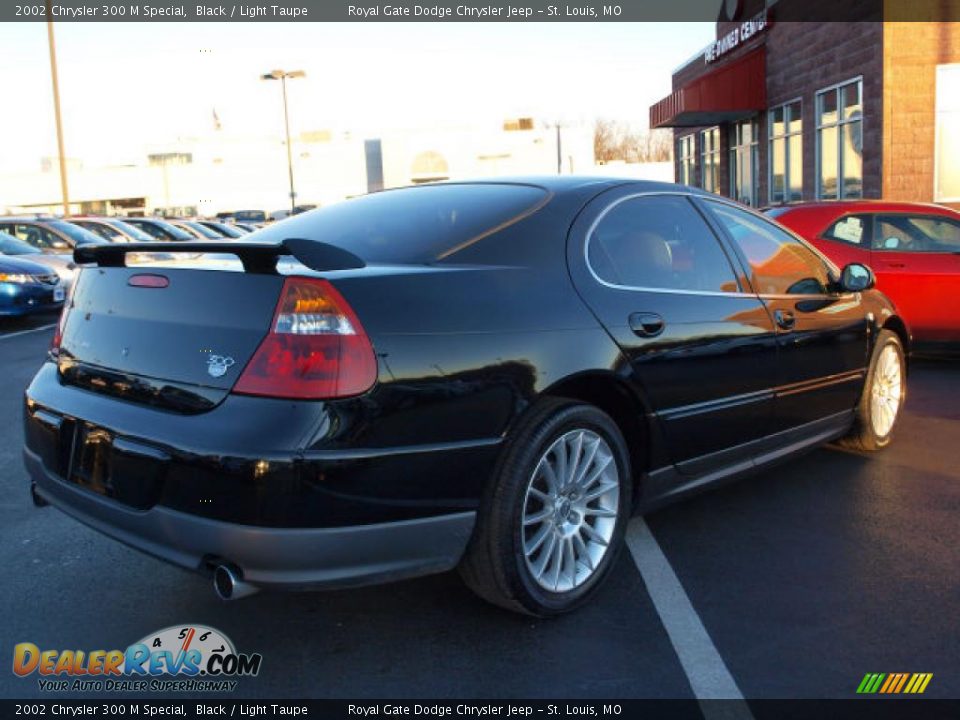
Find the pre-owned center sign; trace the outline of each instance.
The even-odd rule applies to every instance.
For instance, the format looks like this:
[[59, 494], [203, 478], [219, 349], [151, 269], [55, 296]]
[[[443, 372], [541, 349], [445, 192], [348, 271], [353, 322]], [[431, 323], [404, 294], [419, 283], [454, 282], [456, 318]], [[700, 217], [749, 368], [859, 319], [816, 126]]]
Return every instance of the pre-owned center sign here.
[[707, 64], [714, 62], [731, 52], [750, 39], [767, 31], [772, 23], [765, 9], [751, 18], [736, 26], [725, 35], [707, 47], [704, 53], [704, 59]]

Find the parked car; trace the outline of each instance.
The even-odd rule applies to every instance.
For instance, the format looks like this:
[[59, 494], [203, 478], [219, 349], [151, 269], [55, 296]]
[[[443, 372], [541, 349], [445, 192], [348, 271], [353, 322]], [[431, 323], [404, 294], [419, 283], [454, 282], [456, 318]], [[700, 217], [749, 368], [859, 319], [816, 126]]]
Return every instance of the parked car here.
[[246, 227], [236, 224], [230, 224], [214, 221], [198, 221], [203, 225], [219, 234], [220, 236], [232, 239], [236, 239], [242, 237], [250, 232]]
[[219, 240], [224, 236], [211, 229], [201, 222], [176, 219], [172, 219], [167, 221], [172, 225], [185, 231], [197, 239], [206, 240]]
[[110, 536], [181, 566], [212, 575], [216, 592], [227, 600], [264, 588], [332, 587], [389, 581], [456, 568], [479, 595], [506, 608], [536, 615], [554, 615], [585, 603], [614, 567], [629, 516], [836, 439], [866, 451], [889, 445], [905, 395], [907, 336], [904, 325], [863, 264], [838, 268], [804, 241], [759, 214], [702, 191], [670, 184], [574, 177], [429, 185], [371, 194], [301, 215], [257, 232], [258, 241], [174, 244], [172, 252], [230, 252], [235, 261], [144, 269], [122, 267], [121, 259], [135, 244], [79, 249], [77, 258], [101, 265], [83, 269], [55, 337], [54, 350], [26, 391], [24, 456], [37, 504], [50, 503]]
[[71, 217], [70, 222], [96, 234], [110, 242], [149, 242], [155, 239], [150, 235], [130, 224], [116, 218], [108, 217]]
[[183, 242], [187, 241], [194, 240], [195, 236], [183, 229], [175, 226], [168, 221], [157, 218], [140, 218], [128, 217], [123, 220], [129, 224], [152, 236], [155, 240]]
[[234, 223], [229, 227], [235, 227], [245, 231], [245, 232], [250, 233], [254, 232], [261, 227], [250, 223]]
[[20, 257], [8, 256], [4, 254], [0, 258], [0, 317], [18, 316], [45, 311], [57, 311], [63, 306], [65, 291], [58, 274], [42, 264]]
[[51, 253], [68, 253], [76, 247], [88, 244], [103, 244], [105, 240], [93, 233], [64, 220], [37, 216], [33, 217], [18, 217], [2, 216], [0, 220], [0, 231], [11, 235], [44, 252]]
[[[267, 215], [265, 211], [259, 210], [240, 210], [231, 214], [232, 219], [236, 222], [243, 223], [247, 223], [262, 224], [267, 222]], [[219, 213], [216, 218], [223, 220]]]
[[856, 262], [869, 265], [876, 274], [877, 285], [893, 302], [912, 333], [917, 348], [960, 348], [960, 213], [942, 206], [917, 203], [860, 200], [853, 201], [807, 203], [769, 209], [767, 213], [811, 242], [838, 264]]
[[58, 275], [63, 286], [68, 290], [71, 285], [75, 276], [77, 267], [70, 255], [46, 253], [6, 233], [0, 232], [0, 255], [20, 258], [44, 266]]

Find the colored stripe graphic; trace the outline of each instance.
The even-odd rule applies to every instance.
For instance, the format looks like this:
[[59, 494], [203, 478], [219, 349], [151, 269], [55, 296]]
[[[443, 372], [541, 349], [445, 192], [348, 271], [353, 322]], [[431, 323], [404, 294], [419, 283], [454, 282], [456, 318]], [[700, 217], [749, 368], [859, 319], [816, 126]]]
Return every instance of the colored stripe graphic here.
[[856, 690], [856, 694], [923, 694], [932, 679], [933, 673], [866, 673]]

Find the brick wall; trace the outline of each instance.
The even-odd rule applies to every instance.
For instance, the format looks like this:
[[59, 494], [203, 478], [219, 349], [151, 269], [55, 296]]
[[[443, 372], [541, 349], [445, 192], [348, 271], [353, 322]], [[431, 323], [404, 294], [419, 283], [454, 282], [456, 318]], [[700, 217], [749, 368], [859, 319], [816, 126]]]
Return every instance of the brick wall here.
[[960, 23], [904, 22], [884, 25], [884, 45], [883, 82], [884, 108], [883, 157], [884, 197], [893, 200], [931, 202], [934, 198], [935, 108], [935, 77], [937, 64], [960, 63]]
[[[802, 100], [803, 126], [803, 199], [814, 199], [816, 190], [816, 140], [815, 97], [817, 91], [859, 76], [863, 78], [863, 154], [864, 196], [871, 198], [880, 197], [882, 192], [881, 174], [883, 170], [884, 40], [883, 25], [878, 22], [834, 22], [828, 23], [774, 22], [765, 34], [730, 53], [720, 62], [708, 65], [699, 56], [672, 76], [675, 90], [726, 62], [734, 60], [765, 42], [767, 49], [767, 89], [768, 107], [773, 107], [798, 98]], [[768, 133], [766, 113], [759, 113], [759, 204], [768, 203]], [[729, 125], [721, 125], [721, 189], [727, 195], [729, 188]], [[717, 37], [724, 35], [735, 23], [723, 21], [717, 23]], [[676, 128], [673, 135], [678, 138], [690, 132], [691, 128]], [[700, 173], [698, 144], [698, 180]]]
[[[845, 23], [841, 22], [815, 23], [786, 22], [773, 25], [769, 33], [767, 60], [767, 85], [768, 107], [773, 107], [798, 98], [802, 99], [803, 133], [803, 196], [805, 200], [814, 199], [816, 191], [816, 132], [815, 97], [819, 90], [861, 76], [863, 84], [863, 160], [864, 197], [879, 198], [882, 192], [883, 48], [882, 23], [870, 22]], [[768, 151], [766, 118], [761, 118], [760, 166], [766, 169]], [[764, 170], [760, 182], [762, 199], [767, 200], [767, 174]]]

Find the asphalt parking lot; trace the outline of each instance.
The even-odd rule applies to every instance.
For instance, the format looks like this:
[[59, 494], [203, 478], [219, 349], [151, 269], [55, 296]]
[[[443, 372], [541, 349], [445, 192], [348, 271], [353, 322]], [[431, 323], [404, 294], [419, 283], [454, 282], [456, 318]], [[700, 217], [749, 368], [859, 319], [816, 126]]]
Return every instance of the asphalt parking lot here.
[[[918, 359], [912, 368], [906, 412], [892, 448], [870, 457], [825, 447], [780, 468], [710, 492], [637, 521], [631, 529], [632, 551], [622, 553], [614, 576], [596, 602], [573, 615], [543, 622], [502, 612], [473, 597], [454, 573], [375, 588], [317, 594], [260, 594], [232, 603], [219, 602], [206, 580], [140, 554], [102, 536], [53, 509], [32, 507], [21, 462], [20, 398], [50, 342], [52, 317], [0, 325], [0, 509], [3, 621], [0, 625], [0, 652], [9, 653], [15, 643], [28, 641], [47, 648], [121, 648], [162, 627], [197, 622], [224, 630], [240, 651], [264, 654], [260, 676], [244, 679], [233, 697], [686, 698], [737, 691], [747, 698], [851, 698], [866, 672], [933, 672], [925, 697], [960, 698], [960, 401], [960, 360]], [[0, 697], [41, 697], [35, 677], [23, 679], [0, 671]]]

